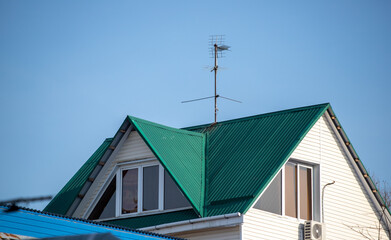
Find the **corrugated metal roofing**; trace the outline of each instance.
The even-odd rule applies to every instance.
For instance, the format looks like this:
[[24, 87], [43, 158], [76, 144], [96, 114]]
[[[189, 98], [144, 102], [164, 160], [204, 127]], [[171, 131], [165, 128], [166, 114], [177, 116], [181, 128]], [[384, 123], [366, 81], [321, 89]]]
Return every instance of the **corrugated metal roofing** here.
[[60, 216], [34, 210], [24, 209], [20, 209], [16, 211], [8, 212], [7, 213], [8, 207], [0, 206], [0, 232], [39, 238], [61, 236], [76, 235], [96, 233], [109, 233], [121, 239], [138, 239], [142, 240], [153, 239], [180, 239], [174, 237], [126, 228], [85, 220]]
[[101, 145], [87, 161], [76, 173], [60, 191], [45, 208], [44, 211], [59, 214], [65, 215], [67, 211], [81, 190], [84, 184], [88, 179], [88, 178], [111, 143], [113, 138], [107, 138]]
[[[134, 127], [174, 179], [198, 212], [203, 217], [212, 216], [237, 212], [245, 213], [284, 164], [306, 134], [327, 109], [332, 112], [329, 103], [287, 110], [221, 122], [216, 124], [191, 127], [181, 130], [164, 126], [129, 116], [128, 118]], [[139, 217], [110, 221], [111, 223], [125, 226], [142, 227], [190, 219], [196, 217], [195, 211], [190, 211]], [[86, 179], [91, 170], [83, 166], [71, 180], [72, 185], [82, 186]], [[52, 202], [60, 201], [59, 197], [64, 196], [64, 202], [69, 201], [68, 207], [78, 193], [66, 194], [62, 190]], [[110, 143], [104, 143], [91, 158], [101, 156]], [[56, 212], [56, 207], [65, 212], [59, 203], [50, 203], [46, 210]], [[63, 189], [69, 189], [68, 184]], [[87, 171], [84, 176], [83, 171]]]
[[163, 165], [191, 203], [199, 213], [202, 212], [203, 205], [204, 173], [204, 164], [205, 135], [201, 133], [187, 131], [168, 127], [130, 116], [128, 116], [135, 128]]
[[329, 106], [329, 104], [319, 105], [260, 115], [218, 123], [212, 126], [205, 126], [189, 128], [189, 130], [207, 133], [206, 168], [206, 189], [205, 206], [203, 216], [211, 216], [236, 212], [245, 213], [256, 198], [263, 190], [286, 161], [305, 135]]
[[192, 209], [188, 209], [190, 210], [186, 210], [164, 213], [137, 217], [122, 219], [107, 221], [104, 222], [115, 225], [128, 227], [129, 226], [136, 229], [151, 226], [174, 222], [188, 220], [198, 218], [198, 216], [194, 210]]

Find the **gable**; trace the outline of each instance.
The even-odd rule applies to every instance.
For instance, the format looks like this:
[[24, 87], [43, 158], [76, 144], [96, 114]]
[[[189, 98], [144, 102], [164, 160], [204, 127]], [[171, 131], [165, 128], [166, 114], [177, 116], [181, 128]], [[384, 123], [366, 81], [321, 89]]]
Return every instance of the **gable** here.
[[120, 166], [126, 166], [135, 162], [139, 163], [145, 160], [156, 165], [160, 163], [174, 181], [180, 188], [182, 192], [196, 210], [200, 208], [200, 204], [202, 185], [201, 186], [202, 178], [201, 174], [202, 166], [202, 160], [204, 145], [203, 135], [201, 134], [182, 130], [174, 129], [129, 116], [125, 121], [129, 121], [131, 123], [128, 130], [121, 129], [124, 134], [118, 145], [112, 148], [115, 148], [113, 155], [107, 162], [76, 210], [73, 216], [82, 217], [87, 217], [92, 210], [91, 206], [95, 206], [104, 190], [115, 174]]
[[128, 137], [124, 142], [121, 148], [118, 152], [115, 157], [115, 161], [118, 163], [120, 162], [131, 161], [148, 158], [154, 158], [154, 154], [153, 153], [145, 143], [141, 136], [140, 135], [137, 131], [131, 131]]
[[[314, 125], [291, 155], [291, 159], [298, 161], [304, 162], [313, 167], [320, 166], [320, 182], [314, 182], [317, 187], [318, 195], [325, 185], [334, 181], [336, 183], [325, 188], [324, 201], [324, 221], [326, 224], [327, 238], [334, 239], [358, 239], [364, 237], [356, 230], [360, 230], [366, 234], [368, 238], [375, 239], [380, 233], [380, 239], [386, 239], [388, 234], [384, 231], [387, 227], [383, 225], [379, 231], [379, 218], [384, 225], [384, 218], [382, 211], [377, 203], [376, 199], [357, 166], [355, 162], [338, 133], [338, 129], [334, 127], [328, 111]], [[300, 222], [294, 218], [286, 216], [284, 213], [276, 214], [252, 208], [246, 213], [243, 228], [247, 238], [259, 235], [262, 231], [262, 236], [268, 239], [288, 239], [297, 237]], [[320, 218], [315, 221], [323, 222]], [[284, 224], [284, 228], [280, 227]]]

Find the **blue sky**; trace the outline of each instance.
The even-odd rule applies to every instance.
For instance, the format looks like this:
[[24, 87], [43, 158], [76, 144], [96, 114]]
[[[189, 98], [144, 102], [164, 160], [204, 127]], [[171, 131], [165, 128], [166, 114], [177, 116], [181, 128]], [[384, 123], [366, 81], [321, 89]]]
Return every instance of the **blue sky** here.
[[[391, 90], [391, 2], [354, 0], [334, 1], [137, 1], [22, 1], [0, 0], [0, 130], [2, 137], [0, 141], [1, 160], [0, 189], [2, 199], [56, 194], [96, 149], [106, 137], [112, 137], [128, 114], [173, 127], [184, 127], [213, 121], [213, 99], [181, 105], [183, 100], [213, 95], [213, 74], [204, 68], [214, 64], [208, 53], [208, 40], [210, 34], [224, 34], [231, 50], [218, 64], [226, 69], [219, 72], [218, 91], [223, 96], [241, 100], [242, 104], [221, 100], [219, 104], [218, 120], [224, 120], [319, 103], [330, 102], [343, 127], [368, 170], [380, 179], [391, 183], [391, 160], [387, 152], [390, 148]], [[42, 208], [42, 204], [29, 204], [30, 207]]]

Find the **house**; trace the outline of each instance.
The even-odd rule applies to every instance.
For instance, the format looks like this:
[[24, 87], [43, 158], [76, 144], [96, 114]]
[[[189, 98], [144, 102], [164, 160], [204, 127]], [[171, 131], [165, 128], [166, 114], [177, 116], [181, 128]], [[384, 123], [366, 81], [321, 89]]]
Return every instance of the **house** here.
[[372, 181], [329, 104], [311, 106], [281, 111], [182, 129], [176, 129], [130, 116], [126, 118], [113, 138], [107, 139], [47, 206], [44, 211], [155, 232], [190, 239], [373, 239], [389, 239], [391, 222], [390, 212]]
[[93, 240], [103, 239], [108, 240], [126, 240], [131, 239], [136, 240], [151, 240], [166, 239], [170, 240], [181, 239], [143, 231], [130, 229], [125, 227], [113, 226], [108, 224], [62, 216], [24, 208], [12, 209], [7, 206], [0, 206], [0, 239], [8, 240], [21, 239], [33, 239], [40, 238], [49, 239], [68, 240], [75, 239], [80, 240], [84, 239]]

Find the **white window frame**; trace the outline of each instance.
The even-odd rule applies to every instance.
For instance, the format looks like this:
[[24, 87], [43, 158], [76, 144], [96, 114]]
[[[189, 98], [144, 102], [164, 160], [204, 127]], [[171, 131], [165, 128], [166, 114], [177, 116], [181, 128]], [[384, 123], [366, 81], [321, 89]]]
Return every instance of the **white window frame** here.
[[315, 179], [314, 172], [314, 166], [294, 161], [288, 161], [283, 167], [281, 170], [282, 172], [282, 195], [281, 193], [282, 199], [282, 215], [287, 217], [294, 218], [285, 214], [285, 191], [286, 187], [285, 182], [285, 166], [286, 164], [290, 164], [296, 166], [297, 166], [297, 172], [296, 176], [297, 186], [297, 197], [296, 201], [297, 207], [296, 205], [297, 211], [297, 216], [296, 218], [300, 221], [305, 221], [304, 219], [300, 218], [300, 173], [300, 167], [311, 169], [311, 220], [315, 219], [314, 218], [314, 185]]
[[[170, 209], [164, 209], [164, 183], [165, 185], [164, 177], [165, 171], [162, 165], [155, 159], [146, 159], [133, 162], [126, 162], [118, 164], [115, 175], [116, 177], [116, 200], [115, 219], [125, 217], [145, 215], [150, 215], [163, 212], [171, 212], [192, 209], [190, 202], [190, 206]], [[142, 210], [143, 194], [143, 168], [151, 166], [158, 166], [159, 168], [158, 206], [158, 208], [153, 210], [145, 211]], [[130, 170], [133, 169], [138, 169], [138, 199], [137, 212], [129, 213], [122, 213], [122, 175], [124, 170]], [[184, 198], [188, 201], [185, 195]]]
[[[165, 210], [164, 209], [164, 202], [163, 204], [164, 196], [164, 168], [157, 162], [151, 162], [147, 163], [141, 163], [136, 165], [120, 166], [116, 174], [116, 181], [117, 186], [116, 197], [116, 216], [122, 216], [137, 215], [141, 213], [153, 213]], [[129, 213], [122, 213], [122, 183], [123, 171], [127, 170], [131, 170], [133, 169], [138, 169], [138, 193], [137, 212]], [[158, 196], [158, 208], [153, 210], [143, 211], [142, 207], [143, 203], [143, 168], [152, 166], [158, 166], [159, 171]]]

